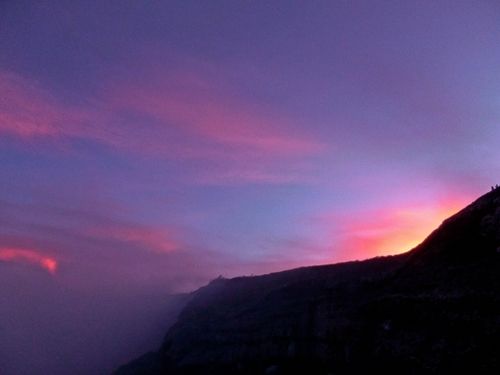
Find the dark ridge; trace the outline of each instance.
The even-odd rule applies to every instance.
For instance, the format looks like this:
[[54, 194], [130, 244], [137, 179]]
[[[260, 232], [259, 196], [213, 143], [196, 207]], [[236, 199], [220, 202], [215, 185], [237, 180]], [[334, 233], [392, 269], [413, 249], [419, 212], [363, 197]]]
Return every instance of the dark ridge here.
[[162, 346], [157, 353], [150, 353], [117, 370], [116, 374], [360, 374], [376, 372], [414, 374], [435, 374], [471, 372], [488, 374], [499, 373], [500, 305], [500, 189], [494, 189], [445, 221], [416, 248], [404, 254], [361, 261], [302, 268], [255, 277], [219, 278], [193, 293], [192, 298], [166, 336]]

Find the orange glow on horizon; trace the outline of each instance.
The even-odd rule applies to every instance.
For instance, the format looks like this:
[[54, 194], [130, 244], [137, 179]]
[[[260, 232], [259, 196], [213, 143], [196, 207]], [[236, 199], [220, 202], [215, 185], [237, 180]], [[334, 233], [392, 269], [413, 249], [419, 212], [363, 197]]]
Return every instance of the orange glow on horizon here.
[[56, 259], [51, 257], [46, 256], [35, 250], [15, 248], [0, 248], [0, 261], [13, 262], [23, 262], [35, 264], [41, 267], [54, 276], [58, 268], [58, 263]]
[[370, 218], [366, 220], [351, 219], [344, 221], [340, 246], [342, 250], [341, 260], [364, 259], [379, 256], [393, 255], [409, 251], [418, 245], [446, 219], [463, 207], [467, 199], [451, 199], [433, 206], [410, 206], [403, 208], [381, 210], [367, 214]]

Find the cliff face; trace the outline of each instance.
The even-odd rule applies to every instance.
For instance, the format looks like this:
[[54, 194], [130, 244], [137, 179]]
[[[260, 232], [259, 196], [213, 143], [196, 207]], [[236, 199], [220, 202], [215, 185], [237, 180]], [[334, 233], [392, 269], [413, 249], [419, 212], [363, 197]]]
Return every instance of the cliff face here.
[[215, 280], [197, 291], [165, 338], [159, 352], [149, 354], [119, 369], [116, 374], [345, 374], [381, 371], [392, 373], [448, 373], [452, 371], [469, 371], [477, 373], [499, 373], [500, 305], [500, 189], [485, 195], [446, 221], [418, 247], [402, 255], [326, 266], [310, 267], [261, 276]]

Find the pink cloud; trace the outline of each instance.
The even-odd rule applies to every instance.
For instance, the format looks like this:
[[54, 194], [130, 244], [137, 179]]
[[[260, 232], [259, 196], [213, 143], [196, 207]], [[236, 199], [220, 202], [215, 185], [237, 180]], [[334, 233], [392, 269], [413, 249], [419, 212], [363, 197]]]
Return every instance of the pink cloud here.
[[198, 233], [194, 230], [171, 225], [159, 226], [133, 222], [122, 217], [125, 210], [117, 206], [113, 208], [90, 204], [91, 199], [81, 203], [70, 208], [50, 205], [19, 204], [0, 202], [0, 260], [14, 264], [30, 264], [40, 266], [52, 274], [58, 271], [60, 262], [64, 259], [64, 267], [58, 275], [60, 279], [78, 287], [92, 283], [98, 285], [165, 285], [176, 290], [183, 290], [194, 283], [198, 286], [218, 274], [215, 270], [221, 267], [222, 260], [213, 255], [212, 251], [198, 237]]
[[[291, 122], [274, 115], [266, 114], [262, 108], [253, 108], [248, 104], [244, 104], [228, 94], [222, 94], [216, 86], [198, 79], [177, 79], [159, 78], [161, 84], [150, 85], [140, 84], [135, 85], [131, 84], [116, 88], [111, 95], [115, 108], [122, 110], [132, 110], [149, 115], [160, 121], [164, 127], [174, 127], [190, 135], [212, 141], [224, 146], [242, 148], [247, 152], [252, 150], [274, 155], [305, 155], [317, 153], [323, 149], [323, 145], [319, 142], [308, 138], [303, 134], [293, 134]], [[179, 76], [190, 76], [185, 73]]]
[[65, 104], [49, 91], [36, 82], [27, 79], [15, 73], [0, 71], [0, 89], [3, 94], [0, 104], [0, 132], [18, 136], [27, 139], [35, 139], [44, 137], [57, 138], [85, 138], [112, 143], [111, 133], [106, 131], [104, 120], [106, 115], [100, 112], [98, 108], [92, 109], [78, 107]]
[[[39, 85], [13, 73], [0, 72], [0, 87], [4, 95], [0, 105], [0, 131], [11, 133], [24, 137], [50, 136], [79, 137], [99, 140], [110, 145], [128, 148], [135, 148], [142, 135], [145, 146], [169, 148], [168, 138], [156, 138], [168, 135], [167, 128], [176, 128], [197, 140], [214, 141], [226, 146], [247, 148], [243, 153], [251, 149], [272, 154], [292, 154], [305, 155], [320, 152], [324, 148], [321, 143], [307, 138], [303, 135], [290, 135], [289, 123], [269, 115], [265, 115], [257, 108], [250, 109], [227, 96], [218, 95], [215, 87], [207, 91], [185, 81], [182, 94], [172, 90], [167, 80], [157, 89], [142, 85], [118, 88], [113, 96], [100, 98], [101, 108], [96, 100], [93, 104], [96, 108], [86, 109], [64, 105], [49, 92]], [[149, 115], [161, 121], [161, 126], [143, 125], [141, 134], [133, 134], [138, 128], [121, 123], [117, 117], [109, 113], [110, 108], [115, 111], [134, 111]], [[217, 152], [213, 152], [210, 156], [217, 156]]]
[[0, 131], [11, 133], [23, 137], [49, 136], [56, 135], [60, 132], [57, 125], [64, 115], [61, 115], [60, 111], [47, 93], [43, 90], [19, 76], [11, 73], [0, 72], [0, 89], [2, 92], [2, 99], [0, 102]]
[[[187, 248], [183, 241], [184, 235], [183, 229], [173, 226], [164, 227], [147, 225], [120, 218], [122, 211], [121, 207], [104, 208], [103, 205], [99, 205], [99, 209], [77, 208], [63, 208], [54, 206], [19, 204], [13, 204], [0, 201], [0, 222], [2, 229], [9, 233], [19, 233], [9, 240], [9, 235], [0, 233], [2, 240], [2, 245], [12, 248], [55, 248], [62, 249], [77, 246], [91, 251], [95, 250], [116, 249], [123, 251], [130, 250], [134, 252], [141, 251], [160, 254], [173, 252]], [[89, 202], [86, 206], [92, 206]]]
[[55, 274], [58, 268], [59, 262], [53, 257], [47, 256], [37, 250], [20, 248], [0, 247], [0, 261], [12, 262], [29, 263], [37, 265], [41, 267], [51, 274]]
[[103, 239], [116, 241], [134, 245], [143, 249], [160, 253], [166, 253], [182, 249], [182, 246], [175, 238], [176, 237], [172, 230], [161, 230], [147, 227], [136, 224], [122, 223], [113, 223], [105, 226], [97, 226], [89, 228], [83, 233], [88, 236], [97, 239]]
[[308, 179], [302, 166], [325, 149], [323, 144], [302, 134], [292, 122], [268, 112], [263, 109], [236, 99], [226, 90], [221, 90], [219, 86], [190, 73], [181, 74], [174, 79], [161, 78], [164, 74], [135, 84], [131, 83], [110, 82], [100, 96], [79, 106], [64, 103], [42, 86], [13, 73], [0, 72], [0, 89], [5, 93], [0, 104], [0, 132], [34, 140], [41, 138], [60, 139], [87, 139], [126, 153], [138, 153], [151, 157], [185, 161], [192, 160], [202, 163], [204, 168], [198, 168], [191, 180], [197, 183], [230, 182], [283, 183]]

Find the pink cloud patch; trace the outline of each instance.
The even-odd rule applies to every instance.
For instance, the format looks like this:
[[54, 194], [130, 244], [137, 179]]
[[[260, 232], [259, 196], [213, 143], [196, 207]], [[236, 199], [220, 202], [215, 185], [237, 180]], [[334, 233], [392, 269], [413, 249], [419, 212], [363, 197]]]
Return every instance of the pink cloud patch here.
[[111, 133], [106, 127], [106, 114], [101, 112], [98, 108], [82, 108], [62, 103], [56, 96], [36, 82], [27, 79], [14, 73], [0, 71], [0, 90], [3, 96], [0, 100], [0, 133], [15, 135], [25, 139], [52, 138], [52, 139], [81, 138], [112, 144], [114, 141]]
[[254, 108], [250, 105], [244, 104], [227, 94], [222, 94], [215, 85], [206, 82], [200, 83], [201, 79], [194, 80], [190, 79], [183, 80], [180, 84], [178, 79], [160, 79], [161, 85], [129, 84], [114, 90], [112, 97], [115, 108], [122, 110], [132, 110], [151, 116], [159, 121], [166, 127], [174, 127], [192, 136], [215, 142], [224, 146], [242, 148], [246, 151], [252, 150], [274, 155], [304, 155], [320, 152], [324, 148], [321, 143], [289, 130], [293, 127], [290, 122], [273, 115], [267, 114], [260, 108]]
[[115, 224], [110, 225], [90, 228], [84, 232], [88, 236], [97, 239], [111, 240], [125, 243], [135, 245], [140, 248], [160, 253], [166, 253], [178, 250], [183, 247], [175, 239], [172, 231], [161, 230], [145, 227], [135, 224]]
[[21, 138], [35, 140], [39, 138], [64, 139], [86, 139], [126, 153], [137, 153], [151, 157], [181, 161], [193, 160], [202, 163], [202, 167], [190, 172], [192, 182], [199, 183], [205, 181], [227, 183], [284, 183], [310, 179], [303, 165], [324, 150], [324, 144], [316, 140], [306, 137], [293, 122], [266, 111], [262, 108], [235, 98], [226, 90], [221, 90], [219, 86], [201, 78], [192, 79], [192, 74], [181, 75], [175, 79], [164, 79], [163, 75], [139, 82], [110, 82], [100, 96], [82, 106], [67, 105], [38, 84], [13, 73], [0, 72], [0, 88], [4, 94], [0, 103], [0, 133], [15, 135]]
[[17, 75], [0, 71], [0, 90], [2, 93], [2, 98], [0, 101], [0, 131], [10, 133], [24, 137], [47, 136], [58, 134], [59, 132], [57, 125], [64, 115], [62, 114], [48, 94], [35, 85]]
[[0, 247], [0, 261], [11, 262], [28, 263], [37, 265], [41, 267], [51, 274], [55, 274], [58, 268], [59, 263], [55, 258], [45, 255], [37, 250], [16, 248]]

